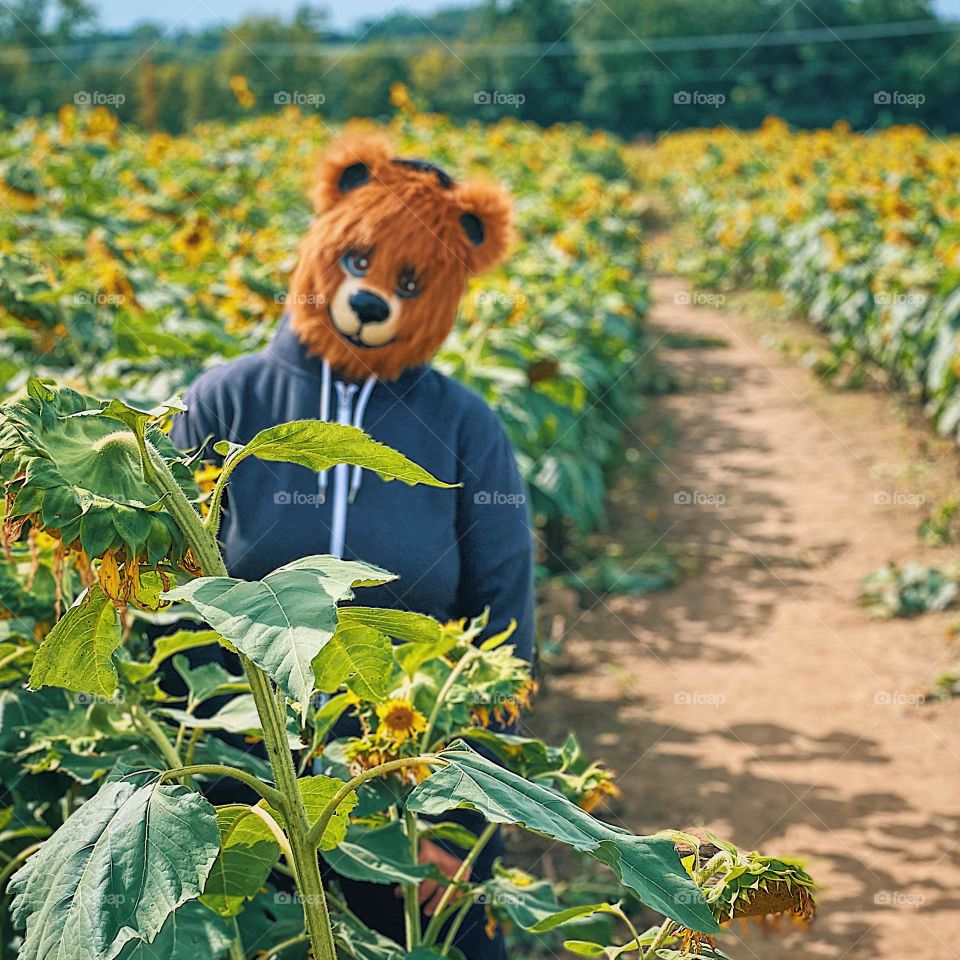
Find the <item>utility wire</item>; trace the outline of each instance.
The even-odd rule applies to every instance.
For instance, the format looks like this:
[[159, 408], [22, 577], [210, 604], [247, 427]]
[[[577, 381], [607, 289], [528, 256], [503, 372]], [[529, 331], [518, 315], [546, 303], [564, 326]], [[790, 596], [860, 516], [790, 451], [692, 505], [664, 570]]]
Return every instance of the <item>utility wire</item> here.
[[[960, 21], [929, 20], [807, 28], [759, 33], [594, 40], [545, 42], [460, 41], [456, 38], [442, 38], [442, 43], [431, 39], [389, 41], [389, 48], [392, 55], [413, 55], [428, 50], [434, 51], [447, 45], [461, 59], [477, 56], [522, 57], [557, 57], [595, 54], [691, 52], [712, 50], [854, 42], [859, 40], [888, 39], [956, 32], [960, 31]], [[0, 62], [22, 62], [26, 58], [33, 62], [104, 59], [112, 55], [125, 56], [133, 50], [148, 48], [155, 54], [183, 52], [183, 39], [165, 42], [149, 38], [118, 38], [74, 43], [67, 45], [33, 47], [10, 45], [0, 47]], [[352, 57], [368, 55], [370, 46], [382, 40], [374, 38], [370, 41], [343, 43], [243, 43], [244, 49], [256, 56]], [[201, 55], [217, 52], [217, 48], [207, 48]]]

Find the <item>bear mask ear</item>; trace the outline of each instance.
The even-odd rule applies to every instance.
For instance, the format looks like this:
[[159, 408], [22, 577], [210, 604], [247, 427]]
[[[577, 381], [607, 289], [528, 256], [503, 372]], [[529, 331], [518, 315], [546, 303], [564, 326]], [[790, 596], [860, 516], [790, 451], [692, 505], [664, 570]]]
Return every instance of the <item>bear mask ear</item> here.
[[319, 160], [309, 193], [309, 197], [315, 212], [321, 214], [336, 205], [345, 195], [371, 181], [379, 178], [379, 173], [390, 160], [392, 149], [390, 143], [384, 138], [376, 136], [358, 136], [342, 140], [330, 146]]
[[467, 262], [471, 273], [477, 274], [487, 271], [504, 260], [510, 250], [514, 237], [512, 200], [508, 192], [499, 185], [481, 182], [471, 182], [456, 188], [455, 202], [462, 212], [459, 217], [459, 223], [470, 244]]

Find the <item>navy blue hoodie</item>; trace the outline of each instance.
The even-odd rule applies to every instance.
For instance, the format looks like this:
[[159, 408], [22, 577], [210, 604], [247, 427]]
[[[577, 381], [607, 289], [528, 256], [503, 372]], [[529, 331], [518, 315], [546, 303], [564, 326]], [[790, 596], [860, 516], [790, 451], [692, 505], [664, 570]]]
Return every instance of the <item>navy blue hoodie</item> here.
[[399, 576], [397, 581], [375, 588], [358, 588], [357, 603], [428, 613], [442, 620], [478, 615], [486, 605], [491, 609], [490, 633], [502, 630], [513, 617], [518, 625], [512, 640], [519, 656], [532, 660], [534, 625], [532, 543], [523, 487], [508, 438], [495, 415], [479, 396], [429, 366], [412, 367], [394, 381], [341, 382], [319, 358], [309, 357], [285, 318], [267, 349], [202, 373], [186, 394], [187, 411], [176, 418], [170, 437], [181, 450], [195, 449], [209, 439], [245, 443], [261, 430], [290, 420], [317, 419], [353, 423], [445, 481], [463, 484], [454, 490], [383, 481], [375, 474], [342, 465], [324, 476], [297, 465], [247, 459], [231, 477], [221, 535], [225, 561], [232, 576], [257, 580], [277, 567], [307, 555], [326, 553], [374, 563]]

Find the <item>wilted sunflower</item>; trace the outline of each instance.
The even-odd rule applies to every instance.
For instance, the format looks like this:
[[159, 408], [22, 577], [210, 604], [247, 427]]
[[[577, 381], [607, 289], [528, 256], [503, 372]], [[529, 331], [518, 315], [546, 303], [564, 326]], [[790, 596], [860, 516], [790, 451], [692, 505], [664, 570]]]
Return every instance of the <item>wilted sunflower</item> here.
[[[345, 755], [350, 765], [350, 770], [353, 775], [357, 775], [365, 771], [400, 758], [400, 744], [394, 741], [378, 739], [375, 735], [351, 739], [345, 747]], [[407, 767], [395, 772], [401, 779], [415, 785], [421, 782], [431, 774], [431, 768], [425, 764]]]
[[[181, 564], [188, 549], [179, 527], [149, 483], [144, 478], [133, 430], [107, 411], [115, 408], [68, 388], [54, 389], [33, 379], [26, 398], [0, 405], [0, 479], [6, 492], [7, 508], [3, 529], [6, 542], [16, 540], [27, 523], [59, 540], [67, 550], [82, 551], [88, 559], [102, 559], [105, 564], [101, 581], [116, 600], [139, 582], [140, 565]], [[190, 471], [166, 436], [156, 427], [146, 426], [144, 435], [166, 462], [187, 497], [194, 501], [199, 493]]]
[[393, 698], [378, 706], [376, 712], [380, 722], [376, 732], [378, 736], [397, 744], [401, 744], [417, 733], [422, 733], [426, 728], [426, 717], [416, 709], [411, 701], [403, 698]]
[[704, 896], [719, 923], [724, 923], [736, 919], [764, 922], [789, 917], [799, 922], [810, 922], [815, 915], [814, 881], [797, 862], [763, 855], [755, 851], [746, 852], [709, 834], [709, 843], [703, 843], [685, 834], [678, 846], [678, 852], [684, 857], [692, 854], [694, 869], [709, 874], [701, 883]]

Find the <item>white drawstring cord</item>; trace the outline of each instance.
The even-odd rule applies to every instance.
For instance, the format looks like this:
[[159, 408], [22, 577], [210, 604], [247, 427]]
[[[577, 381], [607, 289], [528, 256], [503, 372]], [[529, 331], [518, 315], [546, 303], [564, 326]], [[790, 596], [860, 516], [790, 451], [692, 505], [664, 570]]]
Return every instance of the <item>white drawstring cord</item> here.
[[[322, 367], [322, 375], [320, 409], [320, 422], [329, 422], [329, 415], [331, 384], [331, 369], [328, 361], [324, 359]], [[318, 473], [318, 497], [319, 503], [323, 504], [325, 500], [328, 477], [328, 470], [323, 470]]]
[[[370, 375], [365, 382], [358, 398], [357, 405], [354, 412], [352, 425], [361, 429], [366, 406], [377, 380], [376, 375]], [[348, 502], [352, 504], [361, 485], [363, 476], [363, 467], [354, 464], [352, 474]]]

